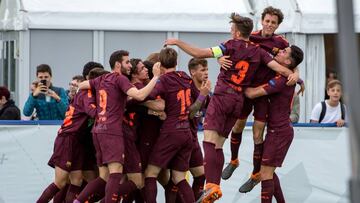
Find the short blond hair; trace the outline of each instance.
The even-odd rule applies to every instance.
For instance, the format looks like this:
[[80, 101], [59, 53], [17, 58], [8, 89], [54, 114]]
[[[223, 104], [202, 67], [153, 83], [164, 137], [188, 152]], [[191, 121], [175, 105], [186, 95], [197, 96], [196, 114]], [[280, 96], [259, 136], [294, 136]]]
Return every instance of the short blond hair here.
[[339, 85], [342, 89], [342, 83], [338, 80], [333, 80], [331, 81], [327, 84], [327, 88], [326, 89], [328, 90], [336, 86], [337, 85]]

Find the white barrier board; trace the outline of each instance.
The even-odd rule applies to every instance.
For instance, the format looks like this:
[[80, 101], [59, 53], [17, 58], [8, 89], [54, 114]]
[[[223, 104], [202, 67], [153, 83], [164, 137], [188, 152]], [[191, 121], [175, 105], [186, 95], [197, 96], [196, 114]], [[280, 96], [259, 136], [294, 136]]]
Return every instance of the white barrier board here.
[[[290, 203], [344, 203], [349, 202], [347, 185], [350, 177], [350, 161], [348, 137], [348, 128], [296, 127], [294, 139], [282, 168], [276, 170], [280, 179], [285, 199]], [[35, 202], [45, 188], [53, 180], [54, 170], [46, 164], [52, 153], [54, 139], [59, 126], [10, 126], [0, 126], [0, 203], [20, 203]], [[252, 160], [253, 142], [250, 128], [246, 128], [240, 150], [240, 166], [234, 173], [233, 177], [226, 181], [222, 181], [223, 197], [217, 202], [232, 203], [260, 203], [260, 185], [256, 186], [252, 192], [241, 195], [238, 191], [239, 186], [247, 180], [252, 170]], [[224, 144], [225, 163], [230, 160], [230, 150], [229, 139]], [[162, 189], [158, 185], [158, 202], [165, 202]], [[199, 131], [199, 140], [203, 139], [203, 133]]]

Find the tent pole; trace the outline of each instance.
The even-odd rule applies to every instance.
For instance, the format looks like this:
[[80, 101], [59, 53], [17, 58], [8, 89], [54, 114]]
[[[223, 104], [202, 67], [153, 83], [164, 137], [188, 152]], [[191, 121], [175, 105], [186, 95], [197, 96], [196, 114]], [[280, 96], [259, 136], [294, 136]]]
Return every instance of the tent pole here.
[[359, 92], [360, 88], [360, 74], [359, 57], [357, 37], [354, 26], [354, 21], [353, 0], [337, 0], [337, 22], [339, 33], [337, 40], [338, 46], [338, 56], [342, 78], [345, 83], [344, 86], [346, 94], [351, 96], [348, 102], [349, 104], [349, 110], [351, 122], [350, 123], [350, 133], [349, 137], [351, 150], [352, 166], [352, 176], [349, 182], [350, 194], [350, 201], [353, 203], [360, 203], [360, 160], [359, 162], [360, 154], [360, 110], [359, 106], [360, 96]]

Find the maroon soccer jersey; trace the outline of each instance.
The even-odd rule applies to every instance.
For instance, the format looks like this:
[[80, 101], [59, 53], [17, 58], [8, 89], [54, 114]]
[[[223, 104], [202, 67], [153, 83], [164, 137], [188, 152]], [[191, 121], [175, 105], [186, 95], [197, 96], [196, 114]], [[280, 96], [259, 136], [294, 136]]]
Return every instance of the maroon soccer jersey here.
[[122, 123], [125, 107], [127, 96], [126, 92], [131, 88], [134, 87], [126, 77], [118, 73], [114, 72], [112, 73], [106, 74], [89, 81], [91, 88], [96, 94], [97, 110], [97, 114], [93, 130], [93, 133], [109, 134], [118, 135], [122, 135]]
[[91, 90], [83, 90], [81, 91], [75, 95], [73, 99], [69, 105], [62, 125], [58, 132], [59, 135], [65, 133], [82, 133], [87, 130], [86, 129], [88, 124], [88, 119], [91, 117], [95, 117], [96, 113], [95, 97], [92, 95]]
[[[269, 37], [265, 37], [261, 36], [261, 29], [260, 31], [254, 32], [250, 35], [250, 41], [260, 45], [260, 47], [273, 56], [275, 56], [279, 50], [284, 49], [289, 46], [289, 44], [286, 39], [281, 36], [282, 35], [277, 35], [275, 34]], [[253, 88], [254, 87], [267, 83], [271, 78], [275, 77], [276, 73], [272, 70], [268, 68], [266, 64], [261, 64], [257, 70], [254, 77], [252, 84]]]
[[249, 87], [253, 79], [255, 72], [258, 68], [260, 64], [268, 64], [272, 59], [272, 57], [258, 45], [249, 41], [239, 40], [232, 39], [224, 43], [219, 46], [222, 51], [222, 55], [228, 55], [231, 57], [229, 58], [234, 64], [227, 70], [221, 69], [218, 77], [218, 81], [215, 90], [215, 94], [221, 92], [219, 93], [226, 91], [227, 87], [222, 88], [223, 84], [229, 86], [238, 91], [241, 91], [243, 87]]
[[[129, 137], [130, 139], [134, 141], [137, 140], [137, 135], [136, 131], [139, 121], [139, 110], [142, 109], [147, 109], [148, 108], [141, 106], [138, 105], [144, 101], [138, 101], [133, 99], [126, 102], [126, 109], [123, 120], [123, 129], [124, 135]], [[135, 83], [134, 85], [137, 89], [141, 89], [145, 86], [141, 83]]]
[[189, 112], [189, 108], [191, 105], [191, 89], [190, 84], [192, 80], [185, 72], [181, 71], [175, 71], [164, 74], [160, 77], [150, 97], [155, 99], [157, 95], [158, 96], [165, 100], [165, 112], [167, 117], [162, 126], [161, 131], [175, 131], [181, 129], [189, 129], [189, 121], [188, 116]]
[[[195, 115], [193, 119], [190, 119], [190, 129], [192, 133], [192, 135], [197, 136], [198, 126], [200, 122], [202, 117], [204, 116], [203, 113], [207, 106], [209, 102], [210, 98], [208, 95], [202, 105], [202, 106], [199, 110]], [[192, 82], [191, 85], [191, 93], [192, 101], [195, 102], [197, 98], [200, 94], [200, 92], [196, 86], [194, 82]]]
[[268, 128], [276, 128], [289, 127], [291, 122], [289, 117], [291, 112], [291, 105], [295, 88], [295, 86], [286, 86], [287, 79], [282, 76], [277, 76], [272, 79], [265, 85], [263, 87], [269, 96], [269, 107]]

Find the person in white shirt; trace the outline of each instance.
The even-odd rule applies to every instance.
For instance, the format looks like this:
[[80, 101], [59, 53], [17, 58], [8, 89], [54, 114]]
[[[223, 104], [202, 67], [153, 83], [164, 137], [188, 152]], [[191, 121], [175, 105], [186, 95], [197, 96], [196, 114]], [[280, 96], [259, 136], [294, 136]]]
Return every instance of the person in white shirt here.
[[315, 105], [315, 106], [312, 111], [310, 123], [336, 123], [337, 126], [340, 127], [344, 126], [346, 118], [345, 115], [346, 109], [345, 105], [340, 102], [340, 101], [342, 94], [342, 85], [340, 81], [338, 80], [333, 80], [328, 83], [327, 88], [327, 94], [328, 94], [330, 98], [326, 100]]

